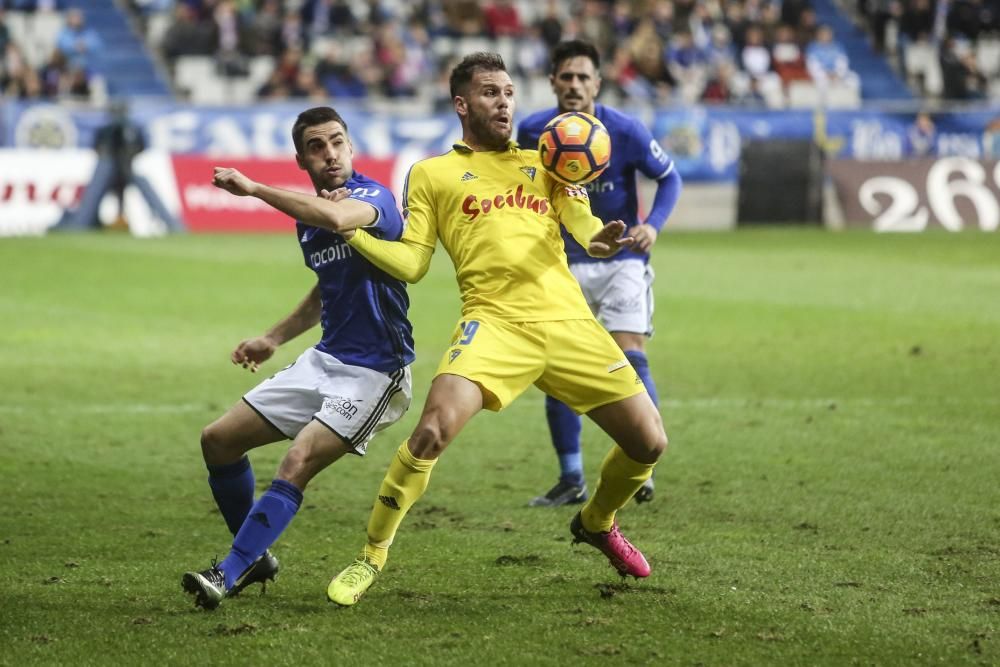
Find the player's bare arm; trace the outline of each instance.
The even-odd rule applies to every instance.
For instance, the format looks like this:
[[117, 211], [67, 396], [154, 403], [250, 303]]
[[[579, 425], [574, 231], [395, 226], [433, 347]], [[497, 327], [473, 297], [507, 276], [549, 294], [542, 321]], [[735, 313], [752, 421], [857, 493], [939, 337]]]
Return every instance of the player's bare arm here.
[[318, 285], [313, 287], [303, 300], [291, 313], [273, 326], [263, 335], [241, 341], [231, 354], [231, 362], [255, 373], [260, 365], [271, 357], [279, 346], [318, 324], [320, 320], [321, 310], [321, 301]]
[[329, 198], [322, 196], [322, 190], [319, 197], [274, 187], [254, 181], [234, 168], [214, 167], [213, 185], [238, 196], [252, 196], [260, 199], [274, 208], [306, 224], [331, 230], [338, 233], [347, 232], [373, 223], [376, 219], [377, 213], [374, 207], [366, 203], [348, 198], [346, 189], [342, 188], [332, 191], [343, 190], [338, 196]]
[[619, 219], [606, 223], [602, 229], [590, 239], [587, 249], [589, 255], [595, 257], [611, 257], [625, 247], [633, 246], [635, 239], [631, 236], [622, 236], [626, 228], [625, 223]]

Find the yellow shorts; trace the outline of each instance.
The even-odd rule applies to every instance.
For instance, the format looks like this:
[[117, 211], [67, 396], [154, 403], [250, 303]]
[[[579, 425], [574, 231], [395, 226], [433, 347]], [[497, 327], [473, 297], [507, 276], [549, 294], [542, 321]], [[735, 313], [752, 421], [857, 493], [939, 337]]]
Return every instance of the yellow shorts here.
[[645, 388], [640, 378], [610, 334], [594, 319], [515, 323], [486, 318], [461, 320], [436, 373], [458, 375], [477, 383], [484, 391], [484, 407], [498, 412], [533, 384], [545, 393], [563, 401], [579, 414], [642, 393]]

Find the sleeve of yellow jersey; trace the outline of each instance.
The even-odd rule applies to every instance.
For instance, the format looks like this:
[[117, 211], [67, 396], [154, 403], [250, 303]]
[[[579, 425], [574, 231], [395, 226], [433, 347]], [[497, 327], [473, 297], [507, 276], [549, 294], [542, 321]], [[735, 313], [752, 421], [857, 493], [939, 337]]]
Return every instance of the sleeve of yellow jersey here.
[[604, 226], [601, 220], [592, 214], [588, 195], [585, 186], [567, 186], [552, 179], [552, 187], [550, 199], [561, 223], [570, 233], [579, 245], [585, 249], [589, 248], [591, 238], [599, 232]]
[[437, 222], [432, 212], [433, 195], [430, 181], [420, 162], [410, 168], [404, 187], [403, 210], [406, 227], [400, 240], [395, 242], [378, 239], [362, 229], [358, 229], [348, 243], [377, 267], [398, 279], [411, 283], [418, 282], [428, 270], [437, 240]]

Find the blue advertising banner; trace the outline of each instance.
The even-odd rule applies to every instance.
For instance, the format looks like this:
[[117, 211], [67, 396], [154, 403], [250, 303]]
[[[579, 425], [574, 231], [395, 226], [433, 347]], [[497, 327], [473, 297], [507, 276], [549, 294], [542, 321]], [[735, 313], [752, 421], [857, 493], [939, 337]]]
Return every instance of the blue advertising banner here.
[[[669, 109], [638, 113], [674, 160], [686, 181], [736, 181], [742, 144], [750, 139], [793, 138], [816, 141], [830, 158], [864, 160], [901, 160], [906, 158], [957, 156], [986, 159], [1000, 157], [1000, 109], [934, 113], [918, 119], [919, 114], [865, 110], [816, 112], [809, 110], [749, 110], [721, 107], [694, 107], [687, 109]], [[302, 103], [209, 108], [180, 104], [136, 102], [129, 112], [146, 128], [150, 147], [177, 155], [276, 158], [294, 154], [290, 133], [295, 117], [303, 109]], [[425, 156], [446, 152], [461, 133], [453, 114], [418, 116], [393, 115], [342, 109], [358, 154], [377, 158], [394, 158], [404, 166]], [[0, 106], [3, 123], [0, 146], [28, 148], [71, 148], [92, 146], [95, 130], [108, 120], [104, 111], [8, 101]]]

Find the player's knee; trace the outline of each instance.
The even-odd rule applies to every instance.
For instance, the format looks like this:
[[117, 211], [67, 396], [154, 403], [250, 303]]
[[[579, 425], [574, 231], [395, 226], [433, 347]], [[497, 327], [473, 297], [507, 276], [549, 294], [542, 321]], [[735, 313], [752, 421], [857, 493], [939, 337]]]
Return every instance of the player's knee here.
[[409, 449], [412, 455], [419, 459], [437, 459], [447, 446], [453, 436], [443, 421], [436, 418], [422, 419], [409, 439]]
[[233, 443], [232, 438], [227, 437], [225, 429], [219, 426], [216, 421], [202, 429], [201, 438], [201, 447], [204, 460], [210, 464], [222, 464], [234, 462], [246, 453]]
[[200, 443], [203, 455], [206, 461], [210, 462], [216, 459], [220, 458], [223, 448], [223, 440], [219, 430], [215, 423], [206, 426], [202, 431]]
[[660, 428], [658, 433], [654, 435], [651, 441], [649, 449], [651, 455], [655, 456], [657, 460], [665, 453], [669, 444], [668, 437], [663, 429]]
[[310, 448], [295, 443], [287, 452], [281, 463], [277, 474], [278, 478], [296, 485], [300, 490], [304, 490], [306, 485], [313, 475], [311, 471], [314, 467]]
[[668, 438], [664, 430], [662, 422], [657, 415], [656, 420], [650, 422], [635, 432], [637, 437], [631, 444], [635, 451], [647, 462], [655, 462], [664, 454], [668, 446]]
[[653, 411], [653, 416], [646, 430], [646, 447], [650, 454], [657, 459], [665, 453], [669, 443], [662, 420], [658, 412]]

